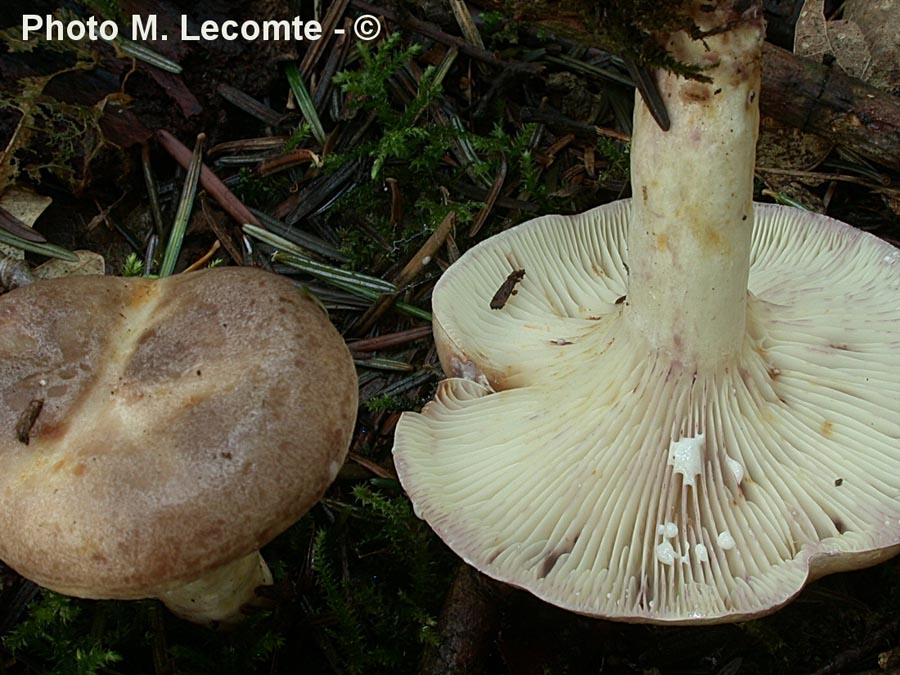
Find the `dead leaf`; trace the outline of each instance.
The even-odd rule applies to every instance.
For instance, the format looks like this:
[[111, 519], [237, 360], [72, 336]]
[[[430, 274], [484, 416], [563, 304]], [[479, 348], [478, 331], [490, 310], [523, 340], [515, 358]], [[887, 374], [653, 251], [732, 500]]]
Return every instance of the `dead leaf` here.
[[860, 29], [865, 37], [872, 60], [868, 75], [868, 82], [876, 87], [894, 94], [900, 94], [900, 4], [893, 0], [845, 0], [844, 5], [844, 18], [855, 23]]
[[849, 75], [865, 80], [872, 65], [872, 58], [867, 39], [860, 28], [854, 21], [846, 19], [827, 21], [824, 12], [824, 0], [806, 0], [798, 17], [795, 30], [794, 53], [819, 61], [826, 55], [832, 55], [840, 67]]
[[35, 279], [49, 279], [67, 276], [84, 275], [105, 275], [105, 262], [104, 257], [91, 251], [77, 250], [75, 254], [78, 258], [78, 262], [70, 262], [59, 259], [51, 259], [36, 268], [33, 272]]

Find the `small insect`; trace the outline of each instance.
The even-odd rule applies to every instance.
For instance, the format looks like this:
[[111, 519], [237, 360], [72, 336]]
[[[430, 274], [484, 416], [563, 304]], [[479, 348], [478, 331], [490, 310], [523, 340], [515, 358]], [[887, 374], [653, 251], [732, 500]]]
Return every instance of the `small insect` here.
[[18, 441], [27, 445], [29, 444], [31, 431], [36, 421], [42, 410], [44, 403], [44, 399], [33, 399], [26, 408], [20, 415], [16, 424], [16, 433]]
[[490, 308], [494, 310], [502, 309], [506, 304], [511, 296], [516, 294], [515, 286], [525, 277], [525, 270], [521, 269], [512, 271], [491, 299]]
[[25, 261], [14, 258], [8, 256], [0, 255], [0, 291], [5, 290], [11, 290], [20, 286], [28, 285], [34, 281], [29, 265]]
[[616, 306], [617, 305], [621, 304], [624, 302], [625, 302], [627, 296], [625, 295], [624, 295], [620, 297], [615, 301]]

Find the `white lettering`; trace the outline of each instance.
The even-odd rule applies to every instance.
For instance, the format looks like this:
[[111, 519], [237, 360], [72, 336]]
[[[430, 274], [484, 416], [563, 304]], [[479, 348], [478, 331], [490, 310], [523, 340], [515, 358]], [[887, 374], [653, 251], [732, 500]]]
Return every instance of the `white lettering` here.
[[141, 41], [156, 40], [157, 34], [157, 16], [151, 14], [144, 19], [141, 15], [132, 15], [132, 31], [131, 36], [132, 41]]
[[317, 21], [313, 20], [308, 22], [304, 26], [304, 35], [305, 39], [314, 41], [319, 39], [322, 34], [322, 25]]
[[[54, 18], [50, 15], [47, 15], [46, 20], [46, 40], [57, 40], [62, 41], [64, 38], [64, 25], [62, 21]], [[53, 31], [56, 31], [55, 36]]]
[[233, 29], [237, 27], [237, 22], [233, 20], [225, 20], [220, 28], [212, 21], [205, 22], [204, 25], [210, 24], [210, 36], [206, 38], [209, 40], [215, 40], [219, 33], [225, 39], [230, 41], [238, 38]]
[[198, 35], [194, 35], [188, 32], [187, 15], [184, 14], [180, 15], [181, 31], [181, 36], [182, 40], [187, 41], [198, 41], [202, 38]]
[[112, 20], [104, 20], [99, 27], [99, 34], [101, 38], [108, 41], [115, 39], [118, 35], [118, 27]]
[[[290, 20], [266, 20], [261, 22], [250, 20], [239, 23], [234, 20], [226, 20], [220, 23], [213, 20], [205, 20], [200, 26], [198, 34], [192, 33], [188, 26], [187, 15], [181, 15], [181, 39], [185, 41], [213, 41], [220, 39], [231, 41], [240, 39], [254, 41], [261, 39], [265, 41], [302, 40], [317, 41], [323, 36], [323, 29], [320, 22], [312, 20], [304, 23], [298, 16]], [[143, 39], [147, 39], [151, 30], [155, 37], [156, 25], [153, 19], [145, 25], [134, 18], [133, 35], [140, 31]]]
[[[272, 40], [276, 41], [285, 40], [289, 40], [291, 35], [291, 23], [286, 20], [264, 20], [262, 27], [262, 39], [266, 41]], [[297, 23], [298, 17], [295, 17], [294, 22]]]
[[76, 21], [72, 21], [67, 24], [66, 29], [66, 35], [71, 40], [78, 41], [84, 38], [86, 33], [86, 29], [84, 23]]
[[22, 18], [22, 34], [24, 42], [28, 40], [31, 32], [40, 30], [43, 25], [43, 19], [38, 15], [25, 14]]

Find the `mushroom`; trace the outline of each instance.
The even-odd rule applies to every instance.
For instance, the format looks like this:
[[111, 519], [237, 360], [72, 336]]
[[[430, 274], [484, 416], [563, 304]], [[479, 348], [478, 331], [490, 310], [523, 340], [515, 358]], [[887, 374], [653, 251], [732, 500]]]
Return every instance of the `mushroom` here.
[[0, 430], [0, 539], [0, 558], [24, 576], [54, 591], [84, 598], [113, 599], [160, 598], [176, 615], [200, 623], [237, 621], [243, 605], [255, 601], [255, 588], [272, 580], [258, 549], [301, 517], [323, 494], [343, 463], [355, 421], [358, 383], [349, 350], [320, 307], [281, 276], [249, 268], [220, 268], [155, 280], [88, 276], [37, 282], [0, 297]]
[[[704, 39], [676, 31], [666, 45], [677, 61], [702, 65], [705, 82], [661, 72], [655, 75], [672, 120], [669, 132], [660, 130], [639, 98], [636, 104], [632, 158], [633, 197], [571, 217], [545, 216], [508, 230], [472, 248], [443, 274], [433, 293], [435, 340], [447, 378], [421, 413], [404, 413], [396, 429], [394, 452], [397, 472], [417, 511], [460, 557], [486, 574], [581, 614], [634, 622], [713, 623], [759, 616], [783, 606], [813, 578], [874, 564], [900, 551], [900, 251], [872, 236], [819, 214], [751, 202], [763, 20], [758, 1], [742, 12], [721, 1], [712, 12], [706, 2], [695, 17]], [[526, 272], [502, 308], [490, 309], [492, 295], [514, 269]]]

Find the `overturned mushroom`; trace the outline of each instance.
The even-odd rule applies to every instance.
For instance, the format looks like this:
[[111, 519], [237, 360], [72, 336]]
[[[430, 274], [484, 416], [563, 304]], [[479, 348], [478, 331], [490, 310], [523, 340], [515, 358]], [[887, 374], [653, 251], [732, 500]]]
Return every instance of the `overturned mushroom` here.
[[[241, 606], [254, 600], [256, 587], [272, 580], [258, 549], [304, 514], [332, 482], [345, 457], [356, 414], [357, 386], [353, 363], [341, 337], [318, 306], [281, 277], [248, 268], [224, 268], [156, 280], [79, 276], [36, 283], [0, 297], [0, 557], [23, 575], [52, 590], [79, 597], [126, 599], [158, 596], [179, 616], [198, 622], [227, 622], [239, 619]], [[22, 415], [37, 408], [27, 430], [27, 443], [21, 438]]]
[[[578, 613], [641, 622], [713, 623], [765, 614], [787, 603], [813, 577], [877, 563], [900, 549], [900, 254], [894, 247], [837, 221], [791, 208], [751, 204], [762, 26], [760, 3], [699, 4], [696, 20], [705, 35], [696, 41], [687, 32], [671, 34], [667, 47], [678, 61], [701, 64], [707, 83], [660, 72], [658, 82], [672, 119], [670, 132], [662, 132], [638, 100], [632, 155], [633, 201], [617, 202], [574, 217], [545, 216], [498, 235], [469, 251], [441, 277], [433, 296], [436, 343], [448, 376], [421, 414], [406, 413], [398, 424], [394, 449], [397, 471], [418, 512], [463, 559], [488, 574]], [[529, 270], [501, 311], [488, 307], [493, 293], [512, 267]]]

